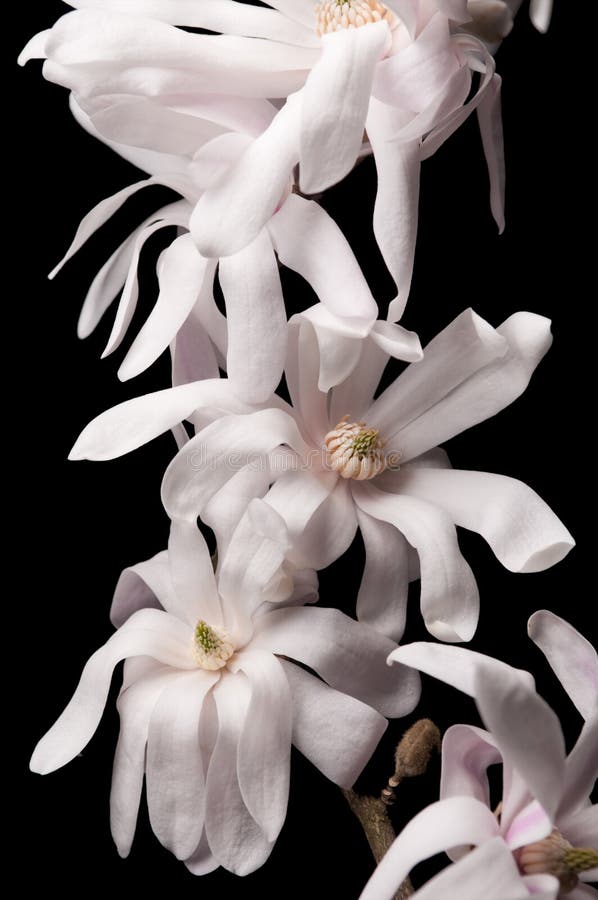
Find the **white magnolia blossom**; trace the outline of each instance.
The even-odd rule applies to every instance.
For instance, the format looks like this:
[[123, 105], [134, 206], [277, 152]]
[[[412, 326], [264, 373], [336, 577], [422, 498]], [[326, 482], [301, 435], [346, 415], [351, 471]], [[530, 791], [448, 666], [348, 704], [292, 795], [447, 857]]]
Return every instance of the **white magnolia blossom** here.
[[[313, 0], [272, 0], [273, 9], [221, 0], [186, 2], [179, 0], [110, 0], [71, 4], [82, 8], [63, 16], [52, 29], [33, 38], [22, 58], [43, 57], [45, 78], [68, 87], [104, 137], [128, 144], [171, 151], [172, 135], [182, 132], [186, 142], [212, 137], [219, 147], [214, 125], [223, 125], [231, 106], [249, 111], [266, 99], [286, 100], [267, 128], [201, 196], [190, 221], [191, 231], [201, 253], [208, 258], [229, 256], [254, 241], [279, 206], [297, 163], [301, 191], [312, 195], [343, 179], [364, 152], [373, 152], [379, 179], [373, 224], [382, 255], [399, 291], [389, 310], [389, 320], [399, 320], [409, 293], [416, 237], [420, 162], [432, 154], [476, 108], [491, 180], [491, 206], [500, 230], [503, 226], [504, 171], [499, 101], [500, 85], [492, 56], [483, 42], [469, 33], [454, 34], [454, 24], [472, 20], [465, 0], [348, 0], [345, 5], [326, 0], [314, 10]], [[145, 124], [156, 112], [164, 128], [161, 146]], [[175, 25], [211, 29], [221, 35], [189, 34]], [[205, 108], [223, 107], [215, 121], [204, 123]], [[472, 94], [473, 73], [480, 73], [480, 83]]]
[[[488, 731], [467, 725], [452, 725], [443, 738], [440, 801], [424, 810], [403, 830], [364, 890], [361, 900], [391, 900], [399, 884], [417, 862], [443, 850], [451, 850], [450, 856], [459, 861], [416, 893], [416, 897], [440, 900], [454, 895], [464, 900], [486, 897], [485, 881], [499, 900], [532, 896], [587, 900], [598, 895], [586, 882], [598, 881], [598, 806], [589, 801], [598, 773], [598, 657], [593, 647], [565, 621], [545, 610], [531, 617], [528, 632], [547, 657], [586, 723], [568, 756], [558, 718], [535, 691], [532, 677], [499, 661], [465, 649], [424, 643], [408, 644], [391, 653], [389, 661], [410, 665], [446, 682], [474, 697]], [[503, 796], [499, 807], [492, 812], [487, 768], [495, 763], [502, 763]], [[473, 854], [469, 852], [472, 845], [481, 848]]]
[[[567, 530], [536, 493], [516, 479], [484, 472], [453, 470], [439, 444], [500, 411], [520, 395], [551, 342], [548, 319], [524, 312], [515, 314], [496, 330], [468, 309], [427, 345], [422, 362], [410, 365], [377, 399], [373, 398], [389, 354], [371, 338], [352, 342], [333, 336], [327, 343], [306, 317], [292, 319], [286, 375], [292, 406], [275, 396], [259, 410], [239, 402], [225, 380], [209, 380], [139, 397], [109, 410], [87, 426], [73, 448], [70, 458], [109, 459], [126, 453], [188, 417], [198, 432], [181, 449], [166, 471], [161, 495], [171, 519], [195, 524], [198, 514], [211, 526], [223, 520], [232, 497], [240, 504], [260, 495], [285, 518], [291, 538], [289, 558], [297, 567], [323, 568], [339, 557], [350, 545], [359, 525], [366, 545], [366, 564], [357, 602], [357, 615], [396, 640], [403, 634], [410, 567], [415, 578], [411, 548], [418, 552], [421, 583], [421, 608], [428, 630], [443, 641], [470, 640], [477, 624], [479, 599], [474, 576], [458, 549], [456, 525], [481, 533], [509, 571], [538, 572], [561, 560], [575, 543]], [[355, 354], [352, 373], [327, 395], [318, 388], [323, 358], [330, 366], [337, 358], [344, 364]]]
[[151, 826], [161, 842], [198, 875], [221, 866], [243, 876], [264, 863], [286, 818], [291, 742], [330, 779], [349, 788], [367, 762], [387, 725], [384, 715], [400, 716], [412, 711], [419, 697], [419, 676], [412, 669], [390, 670], [384, 662], [394, 643], [366, 625], [359, 624], [333, 608], [307, 608], [298, 604], [314, 600], [315, 575], [301, 572], [293, 591], [293, 574], [285, 560], [285, 528], [279, 516], [261, 500], [252, 501], [214, 575], [208, 548], [196, 528], [173, 527], [168, 551], [125, 571], [118, 584], [111, 615], [119, 630], [88, 661], [71, 702], [34, 751], [30, 767], [40, 774], [56, 770], [81, 752], [99, 724], [115, 665], [125, 658], [124, 682], [118, 700], [121, 728], [115, 759], [110, 803], [112, 832], [120, 855], [127, 856], [132, 843], [144, 775]]

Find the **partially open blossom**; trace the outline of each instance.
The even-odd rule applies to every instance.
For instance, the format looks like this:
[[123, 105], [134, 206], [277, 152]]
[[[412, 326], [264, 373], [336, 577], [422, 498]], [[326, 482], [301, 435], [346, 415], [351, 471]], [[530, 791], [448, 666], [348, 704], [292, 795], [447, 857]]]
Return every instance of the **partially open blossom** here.
[[173, 526], [169, 550], [122, 573], [111, 612], [118, 631], [88, 660], [73, 699], [34, 751], [30, 767], [41, 774], [53, 771], [77, 756], [93, 735], [102, 714], [115, 665], [125, 659], [124, 681], [118, 700], [121, 724], [111, 790], [111, 828], [118, 850], [125, 857], [131, 848], [144, 775], [150, 820], [157, 838], [197, 875], [221, 865], [243, 876], [266, 861], [285, 819], [288, 791], [291, 742], [335, 783], [350, 787], [368, 760], [386, 727], [384, 715], [399, 716], [411, 712], [419, 696], [419, 676], [407, 667], [393, 672], [383, 662], [394, 643], [334, 609], [303, 607], [300, 603], [314, 600], [314, 579], [303, 574], [293, 585], [293, 568], [285, 561], [286, 533], [281, 518], [263, 502], [255, 499], [239, 523], [214, 575], [208, 548], [197, 530], [180, 524]]
[[[501, 475], [451, 469], [440, 443], [503, 409], [524, 391], [534, 370], [551, 343], [548, 320], [534, 314], [516, 313], [496, 330], [468, 309], [426, 346], [423, 361], [411, 365], [374, 401], [375, 390], [390, 354], [383, 338], [344, 342], [335, 354], [336, 338], [327, 342], [306, 317], [292, 319], [286, 375], [293, 406], [275, 397], [260, 410], [248, 414], [229, 393], [225, 381], [207, 381], [141, 397], [106, 412], [84, 429], [70, 458], [106, 459], [121, 455], [190, 416], [199, 432], [182, 448], [169, 467], [163, 481], [163, 500], [172, 520], [195, 522], [199, 514], [209, 523], [221, 491], [229, 498], [236, 480], [247, 479], [249, 496], [263, 496], [286, 520], [291, 538], [290, 559], [300, 567], [324, 568], [348, 549], [359, 525], [366, 545], [366, 565], [357, 603], [358, 617], [398, 640], [403, 633], [409, 574], [413, 570], [412, 547], [419, 557], [422, 611], [429, 631], [444, 641], [470, 640], [478, 619], [478, 591], [472, 572], [459, 551], [456, 524], [482, 534], [506, 568], [521, 572], [541, 571], [562, 559], [574, 544], [570, 534], [542, 500], [527, 485]], [[318, 389], [321, 365], [347, 359], [354, 352], [357, 358], [351, 375], [327, 394]], [[355, 430], [354, 446], [348, 450], [356, 470], [347, 472], [346, 463], [327, 451], [327, 444], [348, 424]]]

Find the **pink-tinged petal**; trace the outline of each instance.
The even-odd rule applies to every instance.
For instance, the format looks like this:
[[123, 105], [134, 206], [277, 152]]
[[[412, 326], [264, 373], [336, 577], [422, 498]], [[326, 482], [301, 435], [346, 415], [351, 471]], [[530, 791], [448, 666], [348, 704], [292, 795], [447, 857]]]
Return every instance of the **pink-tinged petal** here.
[[236, 398], [226, 379], [214, 379], [179, 386], [148, 394], [124, 402], [101, 414], [86, 427], [79, 437], [69, 455], [69, 459], [87, 459], [103, 460], [115, 458], [141, 446], [190, 416], [194, 411], [203, 406], [216, 407], [229, 412], [248, 412], [251, 408]]
[[316, 330], [310, 321], [302, 316], [292, 317], [289, 324], [288, 353], [285, 369], [286, 381], [293, 406], [307, 433], [314, 447], [319, 449], [323, 447], [324, 437], [330, 429], [327, 407], [327, 394], [319, 388], [320, 366], [320, 351]]
[[124, 381], [136, 376], [153, 363], [168, 346], [191, 312], [196, 302], [202, 302], [201, 296], [204, 291], [211, 297], [212, 284], [205, 284], [210, 274], [209, 262], [199, 255], [190, 235], [185, 234], [178, 237], [166, 250], [162, 259], [159, 274], [160, 291], [156, 304], [132, 345], [118, 371], [119, 378]]
[[161, 693], [152, 712], [148, 731], [146, 773], [148, 811], [152, 829], [162, 844], [180, 859], [188, 858], [198, 845], [203, 830], [204, 818], [205, 785], [201, 754], [200, 716], [206, 694], [219, 679], [219, 673], [197, 670], [181, 676]]
[[197, 847], [189, 858], [185, 860], [185, 865], [190, 872], [195, 875], [205, 875], [215, 870], [219, 867], [219, 863], [214, 857], [210, 849], [204, 827], [200, 841]]
[[575, 629], [566, 621], [548, 610], [540, 610], [532, 615], [528, 623], [528, 634], [537, 646], [541, 649], [563, 687], [583, 717], [587, 718], [594, 710], [598, 693], [598, 655], [594, 647]]
[[150, 559], [126, 568], [121, 574], [115, 589], [110, 612], [110, 618], [113, 625], [118, 628], [135, 612], [144, 608], [162, 609], [172, 613], [176, 602], [171, 578], [167, 552], [162, 551]]
[[[595, 750], [598, 746], [598, 702], [595, 702], [593, 712], [589, 716], [574, 746], [568, 756], [566, 761], [564, 782], [558, 816], [568, 817], [574, 814], [577, 809], [585, 804], [595, 786], [598, 776], [598, 754]], [[598, 842], [593, 845], [598, 846]]]
[[365, 624], [356, 622], [336, 609], [303, 607], [274, 610], [257, 619], [252, 648], [268, 650], [304, 664], [315, 671], [332, 687], [367, 703], [385, 715], [395, 717], [404, 715], [413, 710], [420, 693], [419, 676], [403, 667], [395, 673], [385, 665], [385, 657], [393, 650], [394, 643]]
[[383, 858], [361, 895], [359, 900], [392, 900], [400, 884], [416, 864], [429, 857], [455, 846], [466, 844], [482, 844], [497, 836], [498, 826], [493, 814], [482, 804], [471, 798], [459, 797], [439, 801], [430, 805], [412, 819], [403, 829]]
[[[322, 304], [307, 311], [310, 316], [301, 315], [301, 319], [311, 321], [314, 326], [314, 330], [318, 345], [320, 366], [319, 367], [318, 390], [325, 394], [331, 389], [348, 378], [358, 365], [361, 353], [361, 340], [353, 336], [347, 337], [334, 327], [338, 321], [342, 325], [342, 321], [336, 317], [330, 316]], [[314, 322], [313, 313], [323, 313], [316, 318], [332, 320], [332, 327], [323, 326], [320, 322]]]
[[360, 28], [348, 29], [323, 35], [321, 41], [322, 55], [309, 74], [302, 92], [302, 112], [300, 146], [300, 185], [303, 192], [311, 194], [324, 190], [342, 179], [355, 164], [361, 145], [376, 64], [380, 61], [389, 47], [391, 39], [388, 25], [382, 21]]
[[231, 256], [220, 259], [219, 278], [226, 304], [228, 331], [227, 373], [231, 384], [241, 399], [251, 403], [265, 402], [275, 390], [281, 378], [286, 357], [287, 337], [287, 320], [276, 258], [267, 231], [263, 229], [255, 239], [242, 250]]
[[466, 22], [471, 21], [471, 15], [468, 8], [468, 0], [435, 0], [437, 6], [446, 16], [454, 22], [460, 24]]
[[250, 649], [239, 654], [234, 663], [235, 671], [240, 670], [247, 677], [251, 691], [251, 697], [239, 741], [237, 771], [240, 790], [246, 807], [269, 841], [275, 841], [284, 823], [288, 801], [292, 731], [292, 708], [293, 700], [282, 664], [275, 656], [267, 653], [253, 653]]
[[201, 431], [180, 450], [167, 469], [162, 483], [162, 500], [171, 518], [184, 520], [194, 523], [206, 502], [237, 472], [249, 463], [257, 467], [267, 466], [269, 453], [283, 443], [304, 454], [308, 449], [304, 443], [293, 419], [280, 409], [267, 409], [248, 415], [226, 416], [213, 422]]
[[328, 476], [314, 475], [300, 467], [298, 471], [285, 472], [274, 484], [264, 499], [283, 517], [288, 528], [291, 545], [287, 558], [296, 566], [319, 569], [324, 568], [337, 559], [351, 544], [357, 527], [357, 523], [349, 485], [332, 474]]
[[553, 825], [551, 817], [541, 805], [534, 800], [523, 808], [513, 819], [507, 829], [505, 823], [501, 823], [504, 839], [512, 851], [529, 844], [543, 839], [550, 835]]
[[490, 545], [500, 562], [512, 572], [534, 572], [541, 571], [559, 562], [575, 544], [571, 535], [543, 500], [530, 488], [518, 480], [490, 473], [445, 469], [403, 467], [398, 479], [401, 492], [435, 504], [444, 510], [455, 524], [481, 534]]
[[[421, 407], [417, 418], [413, 415], [405, 428], [400, 407], [396, 410], [398, 415], [395, 421], [400, 429], [388, 443], [388, 449], [401, 449], [404, 462], [441, 443], [453, 436], [498, 413], [521, 395], [526, 388], [535, 369], [549, 348], [552, 340], [549, 319], [533, 314], [521, 312], [513, 315], [495, 331], [496, 338], [505, 340], [503, 352], [497, 352], [494, 360], [488, 358], [486, 364], [472, 366], [470, 375], [454, 386], [453, 390], [436, 394], [434, 406]], [[449, 373], [456, 367], [446, 357], [442, 375], [450, 381]], [[427, 346], [422, 363], [412, 367], [397, 380], [396, 386], [412, 368], [419, 370], [426, 365]], [[404, 388], [409, 387], [406, 379]]]
[[138, 273], [139, 257], [145, 243], [155, 232], [165, 227], [176, 225], [180, 227], [186, 227], [188, 220], [188, 205], [184, 200], [163, 208], [160, 218], [141, 230], [133, 245], [129, 268], [115, 317], [112, 330], [105, 349], [102, 354], [103, 359], [118, 348], [124, 337], [135, 311], [138, 298]]
[[[253, 630], [251, 619], [256, 609], [267, 599], [271, 602], [284, 599], [292, 591], [292, 579], [287, 577], [279, 580], [289, 545], [284, 521], [270, 506], [259, 499], [252, 499], [246, 513], [239, 523], [232, 536], [226, 552], [219, 563], [218, 587], [223, 606], [224, 625], [237, 647], [245, 645], [250, 638]], [[281, 595], [269, 593], [268, 588], [275, 581]]]
[[161, 610], [146, 609], [136, 613], [97, 651], [90, 657], [83, 670], [80, 681], [71, 700], [59, 718], [37, 745], [31, 758], [30, 769], [43, 775], [63, 766], [81, 752], [93, 735], [99, 723], [106, 701], [114, 668], [122, 660], [131, 656], [150, 656], [168, 665], [183, 669], [193, 669], [196, 664], [189, 649], [189, 635], [187, 626]]
[[366, 483], [356, 483], [352, 490], [355, 501], [364, 512], [397, 528], [418, 553], [421, 573], [421, 608], [428, 631], [441, 641], [469, 641], [475, 632], [479, 611], [479, 596], [474, 576], [460, 552], [454, 524], [443, 510], [431, 503], [411, 497], [386, 493]]
[[255, 138], [243, 154], [199, 200], [190, 221], [191, 232], [202, 255], [214, 257], [228, 256], [242, 249], [255, 239], [284, 199], [285, 192], [289, 189], [292, 171], [298, 160], [298, 138], [300, 107], [299, 97], [291, 96], [262, 135]]
[[233, 475], [210, 499], [204, 507], [202, 513], [202, 520], [214, 531], [219, 551], [219, 559], [224, 559], [232, 535], [252, 499], [263, 497], [268, 490], [270, 481], [270, 471], [268, 466], [255, 466], [250, 462]]
[[459, 796], [471, 796], [490, 807], [490, 793], [487, 772], [488, 766], [501, 761], [501, 754], [492, 735], [482, 729], [467, 725], [453, 725], [444, 734], [442, 744], [442, 766], [440, 792], [440, 798]]
[[[428, 882], [414, 894], [415, 900], [478, 900], [482, 897], [486, 900], [528, 900], [530, 894], [528, 888], [522, 878], [512, 853], [501, 838], [497, 836], [486, 841], [477, 848], [470, 851], [458, 862], [446, 868]], [[550, 879], [555, 886], [553, 892], [544, 896], [546, 900], [556, 900], [558, 885], [557, 879]]]
[[[271, 9], [261, 8], [233, 0], [210, 0], [206, 3], [198, 3], [194, 0], [178, 0], [174, 3], [169, 0], [102, 0], [102, 9], [147, 17], [174, 25], [205, 29], [210, 31], [261, 38], [286, 43], [308, 46], [318, 46], [318, 40], [314, 30], [306, 28]], [[97, 0], [69, 0], [69, 5], [79, 9], [97, 6]]]
[[514, 670], [504, 670], [499, 681], [487, 667], [480, 667], [475, 676], [475, 695], [478, 708], [486, 726], [496, 739], [505, 760], [517, 769], [527, 784], [532, 795], [541, 805], [549, 816], [554, 815], [559, 804], [565, 772], [565, 751], [563, 735], [558, 719], [546, 702], [523, 682], [518, 672]]
[[[206, 814], [205, 825], [208, 842], [214, 856], [221, 865], [238, 875], [246, 875], [261, 866], [270, 854], [273, 845], [266, 837], [247, 809], [240, 789], [237, 769], [239, 762], [239, 748], [251, 700], [251, 689], [245, 674], [225, 672], [213, 692], [218, 714], [218, 731], [216, 743], [211, 756], [206, 779]], [[266, 760], [252, 759], [254, 766], [267, 765]]]
[[531, 675], [523, 670], [516, 670], [502, 662], [472, 650], [428, 642], [414, 642], [397, 648], [390, 654], [388, 662], [398, 662], [404, 665], [414, 667], [420, 671], [439, 679], [472, 697], [476, 697], [476, 673], [482, 668], [488, 671], [488, 678], [502, 679], [514, 672], [524, 685], [533, 691], [534, 683]]
[[[557, 820], [559, 829], [563, 835], [573, 846], [598, 848], [598, 803], [588, 806], [582, 806], [572, 814], [561, 820], [560, 815]], [[586, 881], [598, 881], [596, 869], [593, 869], [593, 877], [588, 877], [589, 873], [584, 873], [580, 875]]]
[[291, 690], [293, 719], [292, 726], [292, 742], [327, 778], [344, 788], [351, 787], [371, 757], [387, 725], [386, 719], [368, 705], [344, 693], [337, 691], [293, 663], [283, 659], [282, 664]]
[[370, 516], [357, 507], [356, 511], [358, 521], [365, 547], [366, 557], [364, 569], [357, 599], [356, 612], [358, 620], [370, 625], [393, 640], [398, 642], [402, 637], [405, 625], [408, 590], [408, 545], [403, 535], [393, 526]]
[[582, 884], [580, 883], [574, 890], [567, 895], [567, 900], [596, 900], [598, 897], [598, 891], [587, 884]]
[[469, 308], [463, 312], [426, 346], [423, 359], [420, 363], [408, 367], [378, 398], [368, 412], [368, 426], [379, 428], [387, 439], [399, 432], [401, 436], [410, 422], [417, 419], [440, 403], [456, 388], [490, 363], [506, 354], [508, 347], [507, 341], [491, 326]]
[[490, 184], [490, 207], [500, 233], [504, 230], [505, 224], [504, 210], [505, 184], [506, 175], [505, 171], [504, 148], [501, 108], [501, 76], [495, 75], [489, 84], [477, 109], [478, 122], [488, 169]]
[[[178, 331], [170, 346], [171, 356], [171, 378], [173, 387], [184, 384], [219, 377], [218, 357], [212, 340], [205, 328], [196, 305]], [[207, 302], [213, 303], [211, 292]], [[210, 281], [213, 276], [209, 275]]]
[[372, 327], [369, 338], [393, 358], [409, 362], [420, 362], [423, 358], [423, 353], [417, 333], [409, 331], [401, 326], [387, 321], [376, 321]]
[[331, 217], [316, 203], [292, 193], [267, 225], [280, 261], [286, 266], [301, 275], [310, 284], [321, 301], [333, 314], [343, 318], [358, 317], [373, 319], [377, 317], [378, 309], [361, 269], [344, 235]]
[[206, 543], [195, 522], [191, 523], [175, 519], [171, 524], [168, 548], [168, 555], [171, 577], [175, 590], [176, 605], [172, 610], [173, 614], [194, 628], [199, 619], [204, 619], [211, 625], [218, 627], [222, 625], [223, 618], [221, 604], [210, 554]]
[[552, 0], [530, 0], [530, 18], [535, 28], [542, 33], [546, 33], [549, 27], [552, 14]]
[[163, 690], [173, 681], [181, 678], [181, 673], [166, 667], [161, 667], [121, 692], [116, 705], [120, 715], [120, 731], [114, 761], [110, 797], [110, 822], [111, 832], [120, 856], [128, 856], [133, 840], [144, 779], [146, 745], [151, 714]]

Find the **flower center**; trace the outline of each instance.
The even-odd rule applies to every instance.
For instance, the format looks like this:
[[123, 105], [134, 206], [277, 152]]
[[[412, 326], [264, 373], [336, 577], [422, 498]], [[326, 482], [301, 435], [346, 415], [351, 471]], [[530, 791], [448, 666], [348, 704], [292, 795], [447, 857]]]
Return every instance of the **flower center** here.
[[376, 0], [325, 0], [315, 6], [317, 24], [316, 31], [319, 36], [328, 33], [344, 29], [355, 28], [379, 21], [386, 21], [390, 27], [394, 24], [395, 18], [391, 10]]
[[332, 468], [344, 478], [350, 478], [358, 480], [368, 480], [383, 472], [387, 465], [387, 461], [382, 451], [385, 442], [380, 439], [378, 430], [372, 428], [368, 428], [364, 422], [348, 422], [348, 414], [325, 436], [324, 440], [328, 453], [328, 459]]
[[211, 626], [201, 619], [196, 625], [194, 631], [194, 644], [193, 648], [196, 661], [199, 666], [207, 670], [217, 670], [224, 667], [233, 654], [235, 649], [227, 633], [224, 629]]
[[598, 866], [598, 849], [573, 847], [556, 828], [548, 837], [540, 841], [523, 847], [517, 854], [519, 867], [524, 875], [541, 874], [550, 874], [558, 878], [561, 886], [560, 894], [564, 894], [572, 892], [578, 883], [578, 874]]

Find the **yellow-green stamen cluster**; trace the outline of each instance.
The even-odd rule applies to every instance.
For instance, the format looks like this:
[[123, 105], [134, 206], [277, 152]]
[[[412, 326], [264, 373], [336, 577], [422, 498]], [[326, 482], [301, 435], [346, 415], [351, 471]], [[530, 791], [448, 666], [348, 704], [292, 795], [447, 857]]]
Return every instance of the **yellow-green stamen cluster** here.
[[379, 434], [378, 430], [371, 428], [362, 428], [358, 434], [354, 439], [352, 443], [352, 450], [358, 455], [360, 459], [368, 455], [370, 451], [378, 446], [378, 440]]
[[234, 652], [234, 647], [224, 629], [217, 628], [207, 624], [203, 619], [196, 624], [194, 631], [194, 656], [199, 666], [205, 669], [213, 671], [224, 667]]

